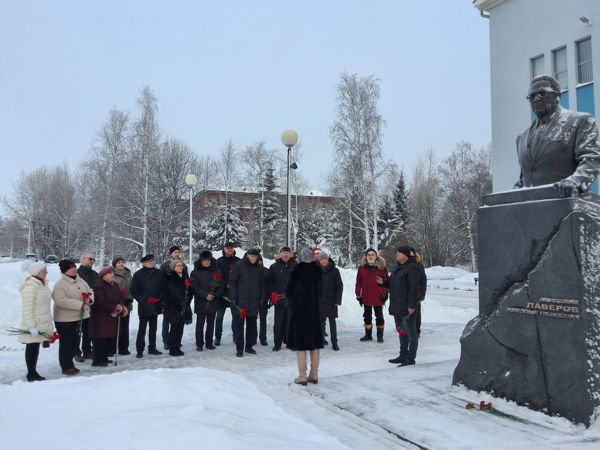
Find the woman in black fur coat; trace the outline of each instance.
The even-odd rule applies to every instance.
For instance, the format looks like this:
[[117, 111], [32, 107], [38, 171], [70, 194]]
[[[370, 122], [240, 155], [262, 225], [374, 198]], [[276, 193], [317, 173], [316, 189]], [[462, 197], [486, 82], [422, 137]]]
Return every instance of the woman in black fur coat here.
[[[324, 345], [319, 304], [320, 293], [321, 289], [322, 271], [313, 260], [313, 253], [310, 248], [304, 247], [298, 253], [299, 264], [291, 272], [286, 291], [288, 314], [288, 325], [285, 343], [289, 349], [296, 351], [299, 375], [294, 381], [298, 384], [307, 385], [307, 382], [317, 383], [320, 352]], [[307, 378], [307, 351], [310, 351], [311, 366], [310, 373]]]

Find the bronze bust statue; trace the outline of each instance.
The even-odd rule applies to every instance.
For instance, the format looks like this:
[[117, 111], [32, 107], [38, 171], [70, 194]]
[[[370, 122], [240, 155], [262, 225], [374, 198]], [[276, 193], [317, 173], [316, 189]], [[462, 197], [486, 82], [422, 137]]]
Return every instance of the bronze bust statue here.
[[600, 172], [600, 145], [598, 139], [598, 129], [595, 119], [589, 114], [566, 110], [559, 105], [561, 89], [559, 83], [551, 76], [544, 75], [532, 79], [527, 97], [536, 116], [534, 123], [523, 133], [517, 137], [517, 150], [521, 173], [519, 179], [514, 187], [519, 188], [553, 184], [563, 198], [586, 193]]

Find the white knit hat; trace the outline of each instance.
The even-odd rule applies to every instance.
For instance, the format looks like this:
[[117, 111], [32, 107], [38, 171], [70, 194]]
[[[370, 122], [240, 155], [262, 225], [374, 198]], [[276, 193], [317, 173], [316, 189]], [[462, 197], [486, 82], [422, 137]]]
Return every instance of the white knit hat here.
[[24, 267], [24, 270], [33, 276], [37, 275], [40, 271], [47, 267], [46, 266], [43, 262], [37, 261], [38, 262], [30, 261], [30, 263]]

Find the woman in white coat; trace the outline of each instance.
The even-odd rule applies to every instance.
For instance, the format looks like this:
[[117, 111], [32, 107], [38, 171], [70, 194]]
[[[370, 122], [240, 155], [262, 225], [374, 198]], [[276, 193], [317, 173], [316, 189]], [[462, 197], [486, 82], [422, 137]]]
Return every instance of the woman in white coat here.
[[40, 343], [48, 341], [53, 332], [54, 327], [50, 310], [51, 294], [50, 290], [46, 285], [47, 268], [42, 262], [32, 262], [26, 269], [30, 276], [25, 279], [21, 286], [20, 291], [22, 298], [22, 311], [21, 330], [26, 330], [29, 334], [20, 334], [19, 337], [20, 342], [26, 344], [25, 357], [28, 372], [27, 377], [27, 382], [39, 381], [46, 380], [37, 371], [37, 362], [39, 353]]

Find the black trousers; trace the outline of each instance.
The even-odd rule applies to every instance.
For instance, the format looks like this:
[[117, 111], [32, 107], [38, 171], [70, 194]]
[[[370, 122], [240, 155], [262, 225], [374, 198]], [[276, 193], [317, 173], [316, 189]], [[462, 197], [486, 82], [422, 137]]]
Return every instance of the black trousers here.
[[129, 352], [129, 333], [130, 313], [126, 316], [120, 318], [120, 324], [118, 342], [118, 352], [121, 354]]
[[336, 318], [332, 316], [332, 317], [321, 317], [322, 334], [325, 335], [326, 321], [327, 320], [329, 321], [330, 329], [330, 339], [332, 344], [336, 344], [338, 342], [337, 335], [337, 331]]
[[421, 309], [421, 301], [417, 302], [417, 306], [415, 314], [416, 316], [416, 325], [417, 333], [420, 337], [421, 331], [421, 322], [422, 318]]
[[76, 354], [81, 356], [87, 354], [92, 354], [92, 341], [89, 335], [89, 319], [82, 319], [82, 325], [81, 336], [78, 338], [76, 350]]
[[167, 344], [169, 343], [170, 323], [167, 319], [163, 313], [162, 330], [162, 338], [163, 344]]
[[274, 315], [274, 323], [273, 328], [274, 342], [274, 346], [280, 348], [282, 345], [285, 333], [285, 329], [287, 317], [287, 309], [284, 305], [278, 304], [273, 306], [275, 307]]
[[[252, 347], [256, 341], [257, 337], [257, 316], [251, 317], [247, 317], [244, 319], [240, 318], [239, 314], [234, 314], [233, 317], [234, 336], [237, 352], [242, 352], [244, 349]], [[245, 332], [244, 331], [244, 324], [246, 325]], [[243, 338], [245, 333], [245, 339]]]
[[[216, 316], [217, 312], [210, 313], [196, 313], [197, 316], [195, 330], [195, 339], [197, 348], [202, 348], [204, 344], [212, 346], [213, 344], [213, 338], [215, 323]], [[206, 322], [206, 332], [204, 332], [204, 326]]]
[[102, 363], [108, 361], [108, 354], [115, 351], [113, 346], [116, 338], [94, 338], [93, 341], [94, 348], [93, 359], [93, 363]]
[[215, 338], [221, 339], [223, 330], [223, 322], [225, 314], [228, 308], [224, 306], [218, 309], [216, 313], [215, 330]]
[[261, 302], [259, 309], [259, 338], [261, 343], [267, 342], [267, 326], [268, 306], [268, 302]]
[[185, 320], [182, 320], [175, 323], [170, 323], [169, 344], [169, 350], [177, 350], [181, 348], [181, 343], [185, 324]]
[[59, 363], [63, 371], [74, 368], [73, 358], [78, 349], [80, 337], [77, 334], [78, 321], [73, 322], [55, 322], [56, 329], [60, 336], [59, 341]]
[[148, 347], [151, 351], [156, 349], [157, 317], [156, 315], [152, 317], [139, 317], [139, 325], [137, 337], [136, 342], [136, 351], [139, 353], [143, 352], [145, 347], [145, 341], [146, 329], [149, 324], [149, 338]]
[[372, 319], [373, 311], [374, 309], [376, 320], [376, 326], [383, 326], [385, 323], [383, 313], [383, 306], [370, 306], [364, 305], [364, 312], [363, 316], [365, 325], [372, 325]]
[[40, 347], [40, 343], [30, 343], [26, 344], [25, 353], [25, 359], [28, 372], [27, 371], [27, 376], [33, 376], [37, 374], [37, 370], [36, 370]]

